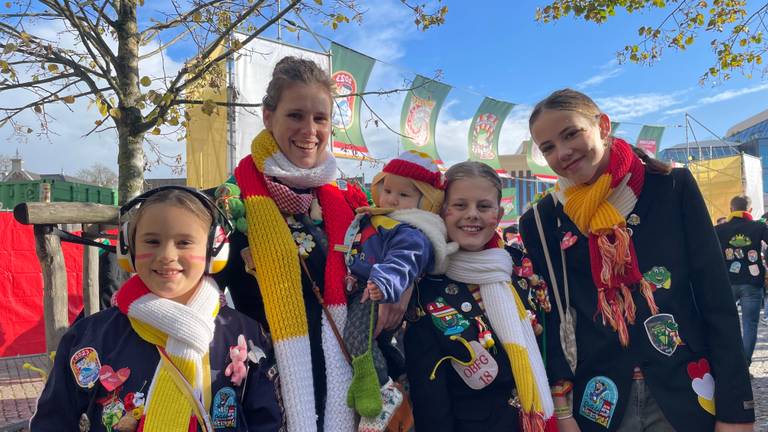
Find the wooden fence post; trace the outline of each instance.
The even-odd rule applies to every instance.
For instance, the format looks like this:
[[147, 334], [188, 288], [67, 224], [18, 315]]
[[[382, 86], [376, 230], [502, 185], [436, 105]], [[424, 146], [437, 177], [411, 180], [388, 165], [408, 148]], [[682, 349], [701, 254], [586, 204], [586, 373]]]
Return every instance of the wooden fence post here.
[[59, 237], [51, 232], [52, 225], [35, 225], [34, 230], [36, 249], [36, 253], [41, 265], [43, 280], [43, 298], [46, 339], [46, 352], [55, 351], [61, 338], [68, 328], [68, 296], [65, 265]]
[[99, 248], [91, 246], [83, 246], [83, 295], [84, 315], [88, 316], [98, 312], [100, 307], [99, 284]]

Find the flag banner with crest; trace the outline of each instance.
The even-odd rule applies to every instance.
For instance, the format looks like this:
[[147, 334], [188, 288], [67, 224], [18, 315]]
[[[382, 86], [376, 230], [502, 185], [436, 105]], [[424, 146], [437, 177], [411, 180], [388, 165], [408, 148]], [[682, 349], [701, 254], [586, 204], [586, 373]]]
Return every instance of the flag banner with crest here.
[[336, 157], [352, 159], [366, 159], [370, 157], [362, 134], [360, 116], [361, 97], [352, 95], [363, 92], [366, 86], [375, 62], [373, 58], [366, 56], [336, 43], [331, 43], [332, 79], [336, 83], [338, 96], [335, 100], [332, 119], [333, 127], [333, 139], [332, 150]]
[[611, 123], [610, 121], [611, 131], [610, 136], [615, 136], [616, 132], [617, 132], [619, 127], [621, 123], [612, 121]]
[[523, 142], [528, 166], [534, 176], [538, 179], [545, 182], [554, 183], [557, 179], [557, 175], [548, 165], [544, 156], [539, 149], [537, 145], [534, 144], [532, 139], [529, 139]]
[[636, 142], [636, 146], [641, 149], [642, 149], [652, 157], [656, 157], [660, 146], [661, 141], [665, 128], [664, 126], [654, 126], [644, 125], [639, 134]]
[[519, 215], [517, 211], [516, 204], [517, 199], [515, 187], [507, 187], [502, 189], [501, 206], [504, 212], [500, 221], [500, 226], [505, 227], [516, 222]]
[[486, 97], [479, 107], [471, 123], [468, 138], [468, 148], [469, 160], [478, 161], [485, 163], [493, 168], [499, 173], [505, 173], [500, 164], [498, 152], [498, 142], [501, 128], [508, 114], [514, 106], [513, 104]]
[[411, 88], [407, 94], [402, 109], [400, 131], [403, 150], [416, 150], [426, 153], [432, 157], [440, 167], [444, 164], [438, 154], [435, 141], [435, 133], [437, 118], [442, 105], [452, 87], [419, 75], [416, 75]]

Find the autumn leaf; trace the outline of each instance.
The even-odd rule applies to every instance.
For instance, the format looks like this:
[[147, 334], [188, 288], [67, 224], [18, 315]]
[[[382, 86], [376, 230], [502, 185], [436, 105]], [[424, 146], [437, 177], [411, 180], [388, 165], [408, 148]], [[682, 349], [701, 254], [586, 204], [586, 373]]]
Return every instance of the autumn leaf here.
[[141, 78], [140, 83], [142, 86], [147, 87], [151, 85], [152, 81], [148, 76], [145, 76]]
[[161, 131], [160, 128], [155, 127], [151, 132], [152, 135], [160, 135]]
[[118, 120], [121, 118], [122, 114], [121, 110], [118, 108], [113, 108], [109, 110], [109, 112], [110, 116], [117, 120]]
[[54, 64], [50, 64], [47, 66], [47, 70], [52, 73], [54, 73], [58, 71], [59, 70], [58, 65]]
[[71, 95], [69, 95], [62, 98], [62, 101], [67, 104], [73, 104], [75, 101], [75, 96]]

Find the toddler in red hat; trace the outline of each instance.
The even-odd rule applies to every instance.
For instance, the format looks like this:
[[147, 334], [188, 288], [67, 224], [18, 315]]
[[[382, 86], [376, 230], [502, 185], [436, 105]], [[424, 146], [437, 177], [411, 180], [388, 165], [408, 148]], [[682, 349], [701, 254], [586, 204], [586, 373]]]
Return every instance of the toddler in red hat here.
[[425, 153], [407, 150], [386, 164], [382, 171], [373, 180], [371, 190], [375, 208], [361, 208], [346, 234], [345, 240], [346, 258], [349, 274], [347, 281], [348, 309], [347, 323], [344, 327], [344, 340], [353, 358], [353, 376], [348, 395], [348, 403], [362, 417], [358, 432], [383, 431], [404, 398], [389, 376], [386, 363], [378, 345], [373, 342], [378, 316], [378, 303], [397, 303], [404, 296], [410, 296], [410, 288], [419, 277], [426, 273], [444, 273], [446, 264], [446, 255], [456, 250], [446, 243], [447, 236], [444, 223], [438, 215], [443, 201], [443, 176], [435, 162]]

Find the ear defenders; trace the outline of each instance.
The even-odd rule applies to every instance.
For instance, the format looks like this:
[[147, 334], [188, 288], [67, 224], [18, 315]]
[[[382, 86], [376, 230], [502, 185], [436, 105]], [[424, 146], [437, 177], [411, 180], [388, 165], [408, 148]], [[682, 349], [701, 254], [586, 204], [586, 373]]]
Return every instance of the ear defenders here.
[[199, 191], [187, 187], [170, 185], [156, 188], [139, 195], [120, 208], [119, 221], [120, 226], [116, 251], [119, 266], [128, 273], [135, 273], [135, 259], [132, 251], [130, 234], [131, 230], [131, 217], [130, 212], [136, 210], [150, 197], [160, 192], [172, 189], [184, 191], [199, 200], [212, 216], [212, 223], [209, 231], [206, 249], [206, 272], [211, 275], [222, 271], [227, 264], [229, 253], [229, 245], [228, 236], [233, 230], [233, 226], [225, 214], [215, 204], [210, 197]]

